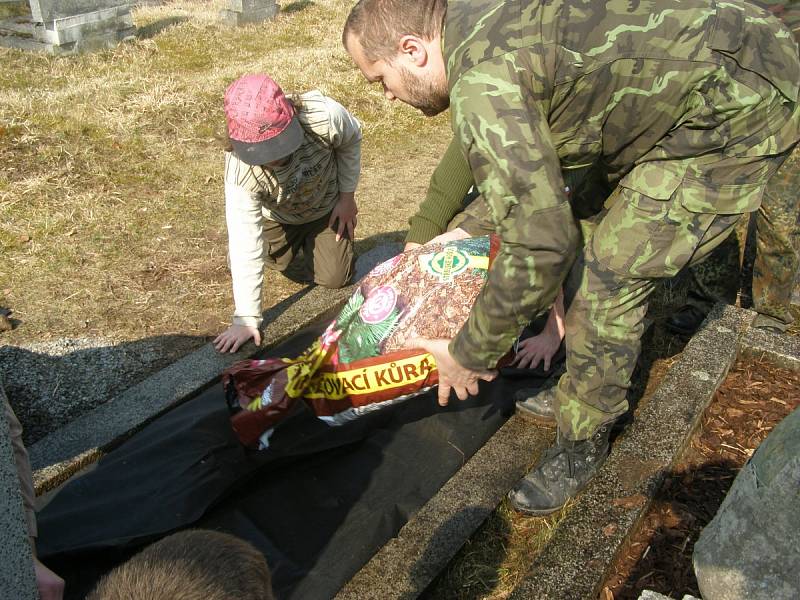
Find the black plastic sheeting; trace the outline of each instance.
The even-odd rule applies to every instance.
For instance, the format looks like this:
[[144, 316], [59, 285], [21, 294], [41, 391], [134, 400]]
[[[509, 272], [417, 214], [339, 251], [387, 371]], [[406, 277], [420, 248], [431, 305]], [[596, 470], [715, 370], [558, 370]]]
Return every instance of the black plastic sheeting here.
[[[435, 391], [375, 412], [340, 427], [330, 427], [303, 408], [276, 428], [267, 450], [253, 453], [240, 446], [231, 430], [220, 384], [161, 416], [99, 461], [96, 469], [68, 483], [39, 514], [39, 552], [43, 561], [67, 580], [67, 600], [84, 597], [102, 574], [148, 543], [188, 526], [224, 530], [249, 541], [263, 552], [271, 566], [276, 596], [283, 599], [331, 598], [494, 433], [513, 410], [511, 394], [522, 380], [501, 378], [489, 385], [482, 383], [480, 396], [461, 402], [453, 398], [447, 408], [438, 407]], [[290, 357], [307, 347], [322, 328], [308, 329], [269, 354]]]

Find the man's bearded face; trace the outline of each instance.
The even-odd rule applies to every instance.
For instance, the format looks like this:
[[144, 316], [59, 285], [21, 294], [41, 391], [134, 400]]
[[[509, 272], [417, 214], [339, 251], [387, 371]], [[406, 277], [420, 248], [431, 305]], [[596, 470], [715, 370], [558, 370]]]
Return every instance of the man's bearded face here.
[[402, 101], [419, 110], [426, 116], [434, 116], [449, 108], [449, 97], [446, 82], [435, 82], [429, 78], [417, 77], [401, 65], [396, 64], [389, 68], [397, 69], [401, 83], [405, 89], [405, 94], [396, 96]]

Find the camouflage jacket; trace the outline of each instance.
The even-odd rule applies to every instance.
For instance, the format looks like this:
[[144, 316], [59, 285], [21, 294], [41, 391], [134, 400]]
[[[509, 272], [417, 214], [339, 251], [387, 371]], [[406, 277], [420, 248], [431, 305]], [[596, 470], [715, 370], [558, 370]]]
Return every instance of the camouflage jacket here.
[[[755, 209], [762, 190], [741, 193], [754, 174], [734, 168], [703, 170], [701, 156], [736, 157], [781, 153], [797, 142], [796, 126], [788, 127], [785, 118], [770, 122], [748, 118], [748, 109], [768, 96], [779, 97], [790, 115], [797, 101], [800, 69], [796, 44], [780, 22], [758, 7], [731, 0], [716, 4], [710, 0], [658, 1], [609, 0], [449, 0], [443, 40], [453, 128], [504, 245], [466, 323], [449, 347], [460, 364], [473, 369], [489, 368], [508, 350], [521, 327], [537, 312], [549, 307], [576, 254], [578, 235], [564, 191], [563, 172], [600, 164], [611, 182], [618, 182], [637, 165], [650, 164], [653, 170], [636, 169], [644, 187], [665, 177], [686, 186], [685, 176], [706, 187], [699, 193], [706, 212], [737, 213]], [[714, 75], [722, 68], [740, 85], [733, 89], [718, 85]], [[710, 184], [717, 190], [729, 190], [727, 197], [705, 194]]]

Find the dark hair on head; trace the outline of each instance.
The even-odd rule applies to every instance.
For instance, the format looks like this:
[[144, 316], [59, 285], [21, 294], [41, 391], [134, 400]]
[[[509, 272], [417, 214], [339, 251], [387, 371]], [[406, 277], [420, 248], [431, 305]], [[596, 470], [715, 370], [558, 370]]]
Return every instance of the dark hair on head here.
[[152, 544], [104, 576], [88, 596], [87, 600], [250, 600], [274, 600], [270, 571], [263, 554], [248, 542], [229, 534], [217, 531], [196, 529], [175, 533]]
[[404, 35], [413, 35], [429, 41], [441, 32], [447, 9], [447, 0], [360, 0], [351, 10], [347, 18], [342, 36], [343, 45], [347, 47], [347, 37], [352, 34], [358, 38], [366, 58], [372, 61], [390, 58], [397, 52], [399, 39]]

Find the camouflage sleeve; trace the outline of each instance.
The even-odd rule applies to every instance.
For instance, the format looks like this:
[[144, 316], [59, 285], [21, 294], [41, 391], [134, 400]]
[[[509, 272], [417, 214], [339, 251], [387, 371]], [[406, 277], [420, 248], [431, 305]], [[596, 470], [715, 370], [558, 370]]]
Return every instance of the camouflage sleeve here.
[[536, 83], [530, 65], [521, 65], [515, 53], [508, 53], [477, 65], [462, 75], [451, 90], [451, 115], [455, 131], [467, 155], [476, 183], [487, 204], [502, 245], [485, 286], [478, 298], [467, 321], [450, 345], [451, 354], [463, 366], [474, 369], [492, 368], [511, 345], [521, 329], [534, 315], [551, 304], [575, 256], [578, 243], [578, 234], [564, 190], [559, 161], [550, 136], [543, 93], [532, 88]]

